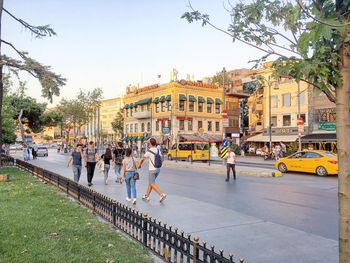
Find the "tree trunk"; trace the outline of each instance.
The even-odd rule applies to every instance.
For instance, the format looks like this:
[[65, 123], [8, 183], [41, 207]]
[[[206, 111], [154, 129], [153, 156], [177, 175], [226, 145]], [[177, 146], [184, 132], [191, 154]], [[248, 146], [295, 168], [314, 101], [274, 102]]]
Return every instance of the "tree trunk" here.
[[24, 129], [22, 121], [23, 109], [21, 109], [18, 117], [18, 122], [20, 129], [22, 141], [23, 144], [26, 144], [26, 142], [24, 134]]
[[339, 182], [338, 190], [339, 212], [339, 263], [350, 263], [350, 138], [350, 63], [350, 58], [347, 54], [347, 45], [340, 50], [341, 62], [339, 67], [342, 78], [342, 86], [337, 88], [336, 91], [337, 100], [336, 105], [337, 114], [336, 119], [339, 168], [338, 178]]
[[[1, 63], [0, 68], [0, 152], [2, 153], [3, 132], [3, 92], [4, 91], [3, 88], [3, 67]], [[0, 0], [0, 40], [1, 38], [2, 17], [3, 5], [3, 0]], [[2, 55], [1, 50], [1, 40], [0, 43], [0, 59]]]

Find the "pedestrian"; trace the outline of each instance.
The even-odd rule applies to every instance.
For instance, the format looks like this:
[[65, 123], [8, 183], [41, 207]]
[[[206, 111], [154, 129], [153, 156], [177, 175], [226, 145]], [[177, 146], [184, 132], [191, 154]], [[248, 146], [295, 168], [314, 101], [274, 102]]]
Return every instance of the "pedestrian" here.
[[125, 151], [125, 157], [122, 162], [122, 168], [121, 175], [123, 179], [124, 179], [126, 184], [127, 194], [126, 200], [129, 202], [132, 200], [132, 204], [136, 205], [136, 181], [134, 178], [135, 172], [137, 168], [137, 164], [134, 159], [133, 156], [132, 149], [128, 148]]
[[82, 152], [82, 146], [81, 144], [77, 144], [75, 148], [72, 152], [70, 157], [69, 158], [67, 163], [67, 167], [69, 167], [72, 162], [73, 176], [74, 174], [74, 181], [78, 183], [80, 179], [82, 168], [83, 153]]
[[92, 182], [96, 165], [96, 163], [98, 160], [98, 154], [93, 141], [90, 141], [88, 144], [87, 148], [85, 149], [84, 156], [85, 164], [87, 171], [87, 177], [88, 185], [89, 187], [93, 185]]
[[103, 159], [104, 165], [104, 184], [106, 185], [108, 184], [107, 179], [108, 181], [108, 173], [110, 169], [110, 168], [113, 164], [112, 158], [113, 159], [111, 150], [108, 146], [106, 149], [104, 154], [102, 154], [101, 159]]
[[33, 141], [32, 150], [33, 160], [36, 159], [37, 159], [37, 157], [38, 145], [34, 142]]
[[121, 176], [122, 160], [123, 160], [125, 155], [125, 151], [123, 147], [123, 143], [118, 141], [116, 149], [113, 151], [113, 155], [114, 171], [117, 178], [116, 182], [119, 183], [121, 183]]
[[28, 161], [29, 159], [29, 155], [28, 146], [25, 144], [24, 143], [23, 150], [23, 155], [24, 161]]
[[153, 189], [160, 197], [160, 202], [161, 202], [165, 199], [167, 195], [160, 190], [155, 181], [158, 176], [160, 172], [160, 168], [162, 165], [161, 153], [160, 152], [157, 148], [156, 140], [152, 137], [149, 141], [149, 149], [145, 154], [140, 160], [139, 165], [139, 169], [141, 166], [145, 159], [149, 159], [149, 181], [147, 189], [147, 193], [143, 195], [143, 200], [148, 201], [150, 200], [150, 195]]
[[228, 147], [228, 151], [225, 157], [227, 161], [226, 167], [227, 165], [227, 175], [226, 182], [228, 182], [230, 177], [230, 171], [232, 168], [233, 175], [233, 179], [236, 180], [236, 173], [235, 169], [236, 157], [235, 153], [231, 150], [231, 147]]

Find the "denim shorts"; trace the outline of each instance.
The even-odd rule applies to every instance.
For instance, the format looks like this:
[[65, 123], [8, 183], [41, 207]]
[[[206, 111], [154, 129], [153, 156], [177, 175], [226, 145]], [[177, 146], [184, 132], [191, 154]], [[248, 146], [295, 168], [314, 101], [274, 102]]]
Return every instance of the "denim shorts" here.
[[158, 168], [155, 170], [149, 170], [149, 184], [155, 183], [155, 181], [160, 172], [160, 169]]

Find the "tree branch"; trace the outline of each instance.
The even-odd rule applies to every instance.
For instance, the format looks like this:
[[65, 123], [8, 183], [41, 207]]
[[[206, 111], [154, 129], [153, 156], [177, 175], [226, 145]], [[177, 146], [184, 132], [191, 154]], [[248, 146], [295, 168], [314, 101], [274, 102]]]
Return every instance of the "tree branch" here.
[[26, 28], [32, 32], [32, 34], [34, 34], [36, 38], [40, 38], [48, 36], [50, 37], [56, 35], [55, 31], [49, 26], [51, 25], [39, 26], [34, 26], [19, 18], [18, 18], [4, 8], [3, 7], [3, 11], [6, 13], [16, 21], [23, 25]]
[[13, 44], [2, 39], [1, 38], [1, 42], [9, 46], [16, 51], [16, 52], [22, 59], [26, 59], [27, 58], [26, 55], [28, 53], [20, 51], [17, 49], [16, 48]]

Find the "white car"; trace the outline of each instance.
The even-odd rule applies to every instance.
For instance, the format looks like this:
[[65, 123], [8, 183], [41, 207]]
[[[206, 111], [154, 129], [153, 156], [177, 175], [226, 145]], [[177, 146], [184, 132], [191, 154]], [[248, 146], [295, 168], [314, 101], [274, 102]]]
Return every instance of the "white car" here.
[[37, 151], [37, 155], [38, 157], [40, 156], [47, 157], [48, 155], [48, 148], [44, 146], [39, 146]]

